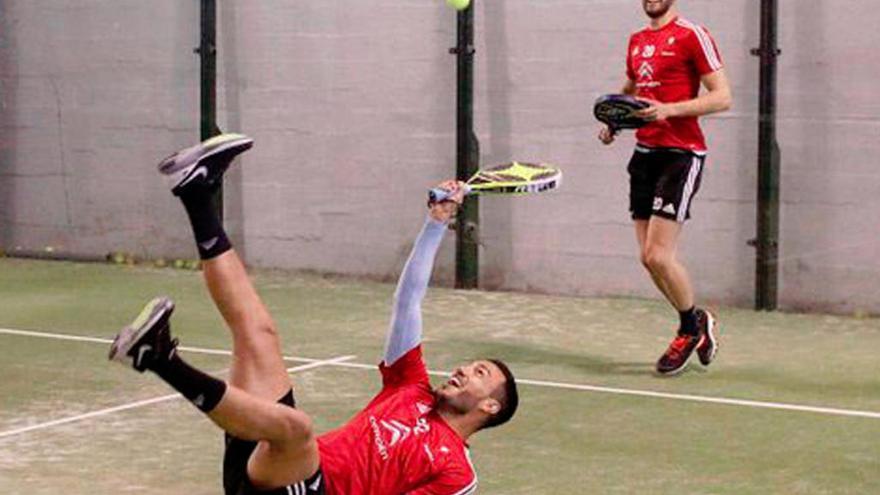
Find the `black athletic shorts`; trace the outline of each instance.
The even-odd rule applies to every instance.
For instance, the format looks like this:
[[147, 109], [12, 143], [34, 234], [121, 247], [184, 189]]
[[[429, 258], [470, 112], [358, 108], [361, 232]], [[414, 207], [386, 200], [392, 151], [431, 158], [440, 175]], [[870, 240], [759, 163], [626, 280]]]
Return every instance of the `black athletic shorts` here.
[[[285, 487], [268, 491], [260, 491], [252, 486], [247, 474], [247, 467], [248, 461], [258, 442], [241, 440], [226, 433], [225, 438], [225, 450], [223, 464], [223, 474], [224, 494], [229, 495], [325, 495], [325, 488], [323, 474], [320, 469], [307, 480]], [[282, 398], [278, 402], [295, 408], [295, 401], [292, 389]]]
[[669, 148], [647, 148], [638, 144], [628, 166], [630, 177], [630, 211], [634, 220], [647, 220], [653, 215], [676, 221], [681, 223], [690, 218], [691, 201], [699, 189], [706, 155], [681, 149]]

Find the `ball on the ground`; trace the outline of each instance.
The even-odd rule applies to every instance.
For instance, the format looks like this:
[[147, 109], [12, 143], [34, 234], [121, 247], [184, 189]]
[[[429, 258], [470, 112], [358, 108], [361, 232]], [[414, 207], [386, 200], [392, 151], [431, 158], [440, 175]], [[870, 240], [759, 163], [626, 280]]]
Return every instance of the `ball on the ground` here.
[[470, 4], [470, 0], [446, 0], [447, 5], [456, 10], [460, 11], [466, 9]]

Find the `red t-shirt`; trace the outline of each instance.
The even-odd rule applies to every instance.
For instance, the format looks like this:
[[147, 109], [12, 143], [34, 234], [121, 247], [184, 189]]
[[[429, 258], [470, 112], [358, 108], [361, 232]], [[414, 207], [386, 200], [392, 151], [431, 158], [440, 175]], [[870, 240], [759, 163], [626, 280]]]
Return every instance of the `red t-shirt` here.
[[[684, 101], [697, 97], [701, 82], [701, 76], [717, 71], [723, 67], [720, 55], [714, 41], [706, 29], [681, 18], [676, 18], [660, 29], [646, 28], [633, 34], [630, 39], [627, 57], [627, 77], [635, 83], [637, 90], [636, 95], [666, 103]], [[650, 123], [637, 131], [636, 138], [639, 144], [650, 147], [669, 147], [701, 152], [706, 150], [705, 140], [696, 117], [683, 117]]]
[[469, 458], [467, 443], [435, 412], [435, 399], [423, 359], [420, 345], [399, 359], [391, 366], [380, 365], [383, 382], [383, 389], [368, 405], [344, 426], [319, 437], [318, 441], [327, 495], [393, 495], [402, 494], [425, 495], [462, 495], [474, 493], [478, 480]]

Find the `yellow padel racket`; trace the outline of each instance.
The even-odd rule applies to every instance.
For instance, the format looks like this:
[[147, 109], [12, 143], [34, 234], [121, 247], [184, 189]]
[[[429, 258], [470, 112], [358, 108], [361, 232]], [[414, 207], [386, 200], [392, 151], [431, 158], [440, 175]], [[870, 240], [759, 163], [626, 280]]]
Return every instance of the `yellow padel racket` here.
[[[465, 194], [494, 194], [515, 195], [540, 192], [558, 188], [562, 179], [562, 172], [559, 168], [546, 164], [538, 164], [519, 162], [513, 162], [497, 166], [479, 171], [468, 180], [465, 187]], [[450, 195], [450, 191], [440, 188], [433, 188], [428, 192], [429, 204], [445, 201]]]

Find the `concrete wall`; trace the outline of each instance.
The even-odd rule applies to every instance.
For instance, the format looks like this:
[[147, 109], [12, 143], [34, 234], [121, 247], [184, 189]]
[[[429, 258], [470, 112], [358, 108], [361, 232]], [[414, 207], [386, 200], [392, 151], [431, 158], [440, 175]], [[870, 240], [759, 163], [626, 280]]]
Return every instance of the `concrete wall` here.
[[[227, 225], [251, 264], [394, 278], [423, 217], [424, 188], [454, 171], [454, 58], [446, 52], [454, 41], [454, 14], [440, 0], [220, 1], [220, 123], [224, 129], [246, 131], [258, 143], [228, 178]], [[52, 246], [79, 254], [126, 250], [149, 256], [193, 254], [182, 210], [168, 197], [152, 169], [158, 158], [197, 137], [198, 60], [190, 51], [198, 42], [198, 2], [103, 0], [0, 0], [0, 242], [7, 248]], [[478, 5], [476, 118], [484, 165], [516, 159], [554, 162], [566, 170], [563, 190], [530, 198], [482, 200], [482, 278], [484, 287], [575, 294], [656, 296], [638, 261], [627, 205], [626, 161], [631, 153], [631, 136], [606, 149], [597, 142], [590, 107], [594, 97], [620, 87], [627, 35], [645, 23], [637, 0], [481, 0]], [[840, 0], [798, 9], [781, 1], [780, 134], [783, 162], [781, 302], [787, 308], [880, 312], [877, 170], [878, 101], [872, 95], [880, 57], [873, 48], [880, 14], [865, 0]], [[755, 232], [758, 62], [748, 51], [758, 43], [757, 5], [748, 1], [681, 0], [685, 16], [708, 26], [721, 47], [736, 97], [733, 111], [704, 121], [711, 151], [706, 173], [681, 249], [702, 299], [749, 305], [753, 294], [754, 251], [745, 244]], [[452, 280], [452, 243], [444, 245], [437, 274], [444, 283]]]
[[162, 183], [156, 180], [154, 163], [182, 143], [198, 137], [198, 62], [191, 51], [198, 38], [198, 3], [169, 0], [107, 0], [103, 1], [0, 0], [0, 207], [0, 240], [7, 251], [52, 248], [78, 255], [101, 254], [121, 248], [143, 255], [162, 253], [187, 254], [192, 250], [181, 241], [190, 237], [185, 224], [167, 222], [180, 209], [170, 201], [158, 201], [163, 191]]

